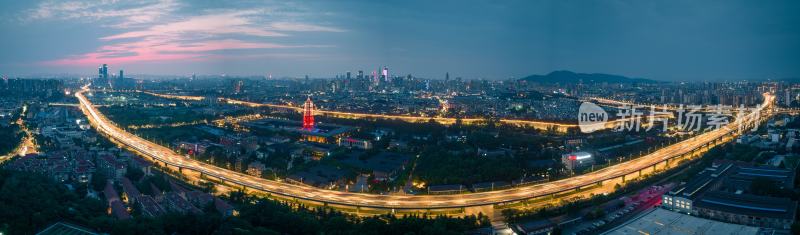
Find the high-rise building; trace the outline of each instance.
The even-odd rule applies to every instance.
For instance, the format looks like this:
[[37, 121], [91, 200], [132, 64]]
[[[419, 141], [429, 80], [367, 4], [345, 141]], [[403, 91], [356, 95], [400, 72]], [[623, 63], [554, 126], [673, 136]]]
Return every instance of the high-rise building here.
[[370, 78], [374, 81], [372, 81], [375, 86], [379, 85], [380, 79], [380, 75], [379, 77], [377, 71], [374, 70], [372, 73], [372, 78]]
[[386, 81], [390, 80], [389, 79], [389, 72], [388, 67], [384, 66], [382, 73], [383, 79]]
[[364, 74], [363, 70], [359, 70], [358, 73], [357, 78], [360, 79], [364, 79]]
[[101, 75], [103, 79], [108, 79], [108, 68], [107, 64], [103, 64], [101, 68]]
[[98, 69], [98, 76], [95, 82], [94, 82], [96, 86], [101, 86], [105, 87], [110, 85], [110, 81], [108, 79], [108, 68], [107, 64], [102, 64]]
[[351, 79], [351, 73], [352, 72], [348, 71], [346, 73], [346, 79], [349, 80]]
[[241, 80], [234, 80], [233, 83], [233, 91], [236, 95], [237, 94], [241, 93], [243, 85], [243, 81]]
[[305, 102], [303, 106], [303, 129], [305, 130], [309, 130], [309, 131], [314, 129], [314, 116], [313, 118], [314, 105], [309, 96]]
[[446, 72], [445, 81], [449, 81], [449, 72]]
[[125, 71], [121, 70], [119, 72], [119, 80], [123, 80], [124, 78], [124, 72]]

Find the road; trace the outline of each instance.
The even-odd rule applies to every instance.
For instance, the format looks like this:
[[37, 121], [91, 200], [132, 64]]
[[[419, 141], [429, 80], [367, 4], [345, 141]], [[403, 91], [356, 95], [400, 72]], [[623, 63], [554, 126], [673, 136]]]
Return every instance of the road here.
[[[414, 116], [391, 114], [381, 114], [359, 113], [325, 110], [314, 110], [315, 114], [320, 114], [337, 118], [350, 119], [375, 119], [398, 120], [409, 122], [427, 122], [431, 120], [444, 125], [452, 125], [459, 121], [465, 125], [483, 123], [487, 120], [483, 118], [464, 118], [432, 117]], [[542, 130], [554, 130], [561, 133], [566, 133], [569, 129], [580, 127], [576, 124], [564, 123], [559, 122], [515, 119], [498, 119], [500, 123], [526, 127]], [[263, 107], [292, 110], [299, 112], [303, 112], [302, 107], [286, 105], [257, 103], [253, 102], [220, 97], [219, 101], [231, 104], [252, 107]], [[200, 101], [205, 99], [205, 97], [199, 96], [177, 95], [163, 94], [146, 91], [142, 91], [142, 93], [162, 98], [192, 101]], [[635, 117], [630, 118], [616, 119], [607, 123], [604, 128], [608, 129], [617, 127], [620, 122], [629, 121], [636, 118]], [[656, 118], [672, 118], [672, 114], [657, 114]]]
[[[691, 152], [736, 130], [736, 124], [732, 123], [717, 130], [707, 132], [673, 145], [661, 149], [645, 156], [586, 174], [551, 182], [502, 190], [476, 193], [451, 195], [383, 195], [333, 191], [309, 186], [292, 184], [255, 177], [221, 168], [182, 156], [164, 147], [127, 132], [116, 126], [97, 110], [83, 94], [87, 89], [74, 94], [80, 102], [82, 110], [92, 125], [100, 132], [144, 155], [175, 168], [181, 168], [184, 172], [189, 170], [230, 183], [261, 191], [286, 197], [315, 201], [329, 204], [388, 209], [419, 209], [460, 208], [514, 202], [551, 194], [624, 176], [652, 166], [667, 159]], [[765, 105], [760, 107], [771, 107], [775, 97], [765, 93]], [[758, 112], [754, 112], [741, 119], [745, 120], [754, 120]], [[191, 174], [183, 173], [188, 177], [198, 177]]]
[[27, 111], [27, 106], [23, 106], [23, 109], [19, 119], [17, 119], [16, 123], [21, 129], [25, 134], [25, 135], [15, 150], [3, 156], [0, 156], [0, 163], [10, 159], [15, 156], [24, 156], [28, 154], [34, 154], [38, 153], [38, 147], [35, 142], [32, 134], [25, 124], [23, 118]]

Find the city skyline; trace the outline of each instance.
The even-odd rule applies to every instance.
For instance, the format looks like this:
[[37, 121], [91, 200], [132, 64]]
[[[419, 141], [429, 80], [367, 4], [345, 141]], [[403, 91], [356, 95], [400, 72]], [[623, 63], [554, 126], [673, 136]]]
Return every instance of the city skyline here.
[[578, 234], [800, 234], [800, 65], [800, 1], [619, 1], [485, 1], [241, 0], [219, 1], [175, 0], [36, 0], [0, 2], [0, 123], [0, 220], [0, 234]]
[[589, 73], [604, 73], [671, 81], [762, 79], [799, 77], [800, 47], [795, 43], [800, 36], [799, 18], [793, 14], [800, 4], [790, 3], [759, 5], [747, 2], [705, 3], [680, 2], [662, 3], [642, 2], [578, 3], [542, 2], [537, 3], [513, 2], [498, 4], [481, 3], [461, 4], [454, 2], [399, 4], [355, 2], [329, 3], [324, 2], [262, 3], [245, 2], [205, 4], [177, 1], [163, 1], [132, 3], [106, 2], [44, 2], [6, 4], [1, 13], [0, 27], [17, 35], [0, 39], [4, 55], [0, 56], [0, 74], [15, 76], [35, 74], [87, 74], [102, 63], [134, 74], [173, 75], [205, 74], [252, 75], [283, 77], [333, 77], [360, 70], [370, 74], [374, 68], [388, 66], [394, 74], [440, 79], [446, 74], [467, 79], [505, 79], [562, 70]]

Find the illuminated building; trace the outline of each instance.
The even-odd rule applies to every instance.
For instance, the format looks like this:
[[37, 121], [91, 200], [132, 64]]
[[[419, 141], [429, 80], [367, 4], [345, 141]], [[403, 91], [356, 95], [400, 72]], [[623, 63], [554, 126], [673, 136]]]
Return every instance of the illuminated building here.
[[303, 106], [303, 129], [305, 130], [309, 130], [309, 131], [314, 129], [314, 122], [313, 111], [314, 107], [313, 103], [310, 98], [309, 96]]
[[450, 108], [450, 105], [448, 101], [446, 100], [444, 100], [440, 102], [441, 108], [441, 113], [442, 115], [446, 115]]
[[243, 84], [243, 81], [241, 80], [237, 80], [233, 82], [233, 91], [235, 94], [239, 94], [241, 92]]
[[107, 64], [103, 64], [100, 68], [99, 66], [99, 72], [98, 77], [103, 79], [107, 79], [108, 77], [108, 68]]
[[108, 68], [107, 64], [102, 64], [98, 69], [98, 77], [95, 85], [102, 86], [108, 85], [109, 84], [108, 75]]
[[359, 149], [368, 150], [372, 148], [372, 144], [371, 141], [362, 139], [352, 138], [349, 137], [345, 138], [338, 138], [338, 145], [350, 148], [355, 148]]
[[593, 165], [595, 161], [591, 153], [585, 152], [574, 152], [572, 153], [562, 155], [562, 161], [566, 168], [571, 171]]

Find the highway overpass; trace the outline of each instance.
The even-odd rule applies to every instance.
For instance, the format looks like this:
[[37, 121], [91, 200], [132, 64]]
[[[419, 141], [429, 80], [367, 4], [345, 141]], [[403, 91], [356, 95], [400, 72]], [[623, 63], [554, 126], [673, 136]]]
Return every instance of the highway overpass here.
[[80, 102], [80, 108], [97, 131], [164, 167], [176, 170], [188, 179], [193, 181], [208, 178], [229, 185], [257, 191], [287, 199], [301, 200], [348, 207], [361, 208], [401, 210], [406, 209], [439, 209], [476, 207], [512, 203], [543, 197], [551, 197], [557, 194], [590, 186], [634, 178], [646, 171], [668, 168], [676, 161], [729, 140], [740, 133], [736, 123], [742, 122], [745, 127], [756, 125], [758, 120], [764, 120], [770, 115], [774, 96], [765, 93], [764, 105], [759, 109], [720, 129], [706, 132], [697, 136], [663, 148], [641, 157], [611, 166], [589, 173], [565, 179], [533, 185], [486, 192], [451, 195], [383, 195], [335, 191], [265, 179], [221, 168], [180, 155], [165, 147], [151, 142], [121, 129], [99, 112], [83, 94], [86, 90], [75, 93]]

